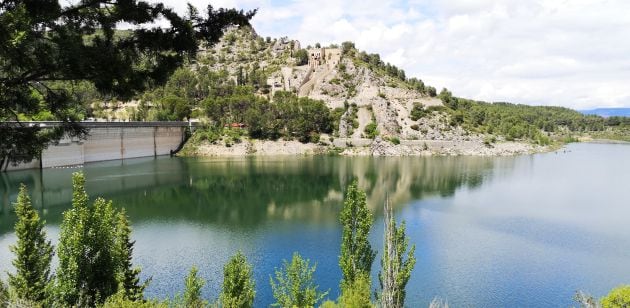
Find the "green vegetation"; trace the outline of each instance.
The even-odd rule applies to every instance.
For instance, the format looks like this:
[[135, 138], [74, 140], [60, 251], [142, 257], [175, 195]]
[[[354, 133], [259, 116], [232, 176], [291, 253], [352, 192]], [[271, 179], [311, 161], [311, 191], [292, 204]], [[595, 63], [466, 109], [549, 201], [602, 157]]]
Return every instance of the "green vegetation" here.
[[378, 134], [377, 123], [373, 121], [366, 125], [364, 129], [365, 137], [371, 139], [377, 138], [375, 137], [379, 135]]
[[230, 259], [224, 268], [224, 278], [222, 291], [220, 295], [220, 300], [222, 307], [231, 308], [242, 308], [253, 307], [253, 303], [255, 296], [255, 284], [252, 275], [252, 268], [243, 254], [239, 252]]
[[208, 302], [203, 299], [201, 293], [201, 289], [205, 286], [205, 281], [200, 277], [198, 277], [198, 270], [196, 266], [193, 266], [185, 280], [185, 288], [183, 296], [181, 300], [183, 304], [183, 307], [197, 308], [201, 308], [207, 306]]
[[373, 219], [372, 215], [367, 207], [365, 192], [358, 189], [358, 183], [355, 181], [348, 186], [343, 206], [340, 215], [340, 220], [342, 227], [342, 235], [341, 254], [339, 260], [340, 267], [342, 271], [342, 276], [341, 289], [352, 285], [360, 277], [369, 277], [372, 265], [376, 252], [372, 250], [371, 245], [368, 240], [368, 236], [373, 223]]
[[[399, 226], [397, 226], [393, 216], [393, 212], [387, 200], [384, 211], [385, 215], [385, 229], [383, 253], [381, 261], [381, 270], [379, 273], [379, 281], [382, 292], [379, 297], [383, 307], [403, 308], [406, 292], [405, 288], [410, 278], [416, 262], [415, 255], [415, 245], [408, 250], [409, 239], [405, 234], [405, 226], [404, 222]], [[407, 255], [405, 259], [405, 252]]]
[[299, 49], [299, 50], [295, 52], [294, 57], [296, 60], [296, 65], [298, 65], [299, 66], [308, 64], [308, 54], [307, 50], [303, 49]]
[[411, 120], [416, 121], [428, 114], [428, 111], [424, 109], [424, 105], [420, 103], [414, 103], [413, 107], [410, 113], [410, 116]]
[[621, 308], [630, 307], [630, 285], [623, 285], [625, 286], [620, 286], [614, 289], [607, 295], [601, 299], [602, 308]]
[[[191, 5], [186, 15], [179, 15], [169, 7], [162, 4], [132, 1], [110, 1], [100, 0], [65, 3], [61, 1], [25, 1], [9, 0], [2, 2], [0, 13], [0, 26], [4, 33], [0, 39], [0, 73], [0, 133], [3, 137], [0, 147], [0, 158], [8, 157], [11, 162], [26, 162], [39, 155], [48, 144], [62, 137], [65, 131], [74, 136], [83, 136], [85, 131], [72, 123], [86, 117], [85, 101], [73, 93], [77, 90], [74, 86], [88, 85], [102, 95], [126, 100], [150, 88], [163, 84], [174, 71], [196, 55], [200, 43], [215, 44], [221, 37], [225, 28], [231, 25], [248, 25], [255, 12], [208, 8], [204, 17]], [[63, 126], [57, 129], [21, 128], [8, 122], [26, 118], [43, 118], [49, 119], [53, 118], [63, 121]], [[116, 27], [123, 23], [139, 25], [134, 30], [116, 31]], [[159, 19], [166, 21], [167, 28], [145, 27]]]
[[297, 252], [292, 255], [291, 263], [283, 259], [283, 265], [281, 269], [276, 269], [275, 278], [270, 278], [271, 285], [276, 302], [271, 306], [284, 307], [314, 307], [326, 296], [328, 292], [320, 292], [317, 285], [314, 284], [313, 277], [316, 267], [314, 264], [311, 268], [309, 259], [303, 259]]
[[439, 95], [451, 117], [451, 125], [461, 125], [467, 129], [478, 132], [503, 136], [508, 140], [525, 139], [531, 140], [539, 144], [547, 144], [551, 142], [550, 136], [569, 132], [581, 133], [600, 132], [615, 124], [622, 125], [623, 121], [616, 122], [618, 119], [609, 120], [596, 116], [587, 116], [573, 110], [561, 107], [535, 106], [505, 103], [487, 103], [454, 97], [448, 90], [443, 89]]
[[21, 184], [15, 209], [18, 219], [15, 228], [15, 232], [18, 242], [10, 247], [11, 252], [17, 257], [12, 261], [17, 273], [9, 275], [9, 285], [17, 297], [33, 303], [43, 303], [47, 301], [49, 296], [47, 288], [50, 282], [50, 267], [53, 254], [53, 248], [49, 240], [46, 239], [46, 234], [43, 229], [45, 222], [41, 221], [37, 212], [32, 206], [27, 190], [26, 186]]
[[333, 120], [329, 109], [323, 101], [306, 98], [299, 98], [293, 93], [280, 91], [275, 94], [273, 103], [254, 95], [250, 88], [237, 86], [226, 90], [222, 96], [214, 96], [207, 98], [204, 102], [207, 115], [211, 120], [215, 129], [234, 123], [241, 123], [245, 125], [250, 137], [258, 139], [277, 139], [281, 137], [288, 139], [296, 138], [302, 142], [318, 142], [320, 133], [331, 133]]

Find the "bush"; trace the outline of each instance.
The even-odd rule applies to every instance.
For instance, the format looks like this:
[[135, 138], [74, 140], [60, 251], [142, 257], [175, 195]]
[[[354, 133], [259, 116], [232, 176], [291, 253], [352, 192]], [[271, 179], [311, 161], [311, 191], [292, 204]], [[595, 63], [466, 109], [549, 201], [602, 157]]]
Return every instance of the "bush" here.
[[415, 124], [414, 124], [409, 127], [413, 130], [418, 131], [419, 129], [419, 125]]
[[367, 138], [372, 139], [374, 139], [378, 134], [377, 125], [375, 122], [371, 122], [364, 128], [364, 132]]
[[317, 285], [314, 284], [313, 277], [316, 266], [311, 267], [309, 259], [304, 259], [296, 252], [290, 262], [284, 260], [282, 268], [275, 271], [275, 279], [270, 277], [270, 281], [276, 303], [272, 306], [285, 307], [315, 307], [317, 303], [323, 299], [328, 292], [320, 292]]
[[389, 138], [389, 141], [395, 145], [399, 145], [400, 143], [400, 139], [397, 137], [393, 137]]
[[424, 110], [424, 105], [420, 103], [414, 103], [414, 105], [410, 113], [410, 116], [411, 120], [416, 121], [424, 117], [427, 113], [425, 109]]
[[620, 286], [614, 289], [607, 295], [601, 299], [602, 308], [625, 308], [630, 307], [630, 285], [623, 285], [625, 286]]

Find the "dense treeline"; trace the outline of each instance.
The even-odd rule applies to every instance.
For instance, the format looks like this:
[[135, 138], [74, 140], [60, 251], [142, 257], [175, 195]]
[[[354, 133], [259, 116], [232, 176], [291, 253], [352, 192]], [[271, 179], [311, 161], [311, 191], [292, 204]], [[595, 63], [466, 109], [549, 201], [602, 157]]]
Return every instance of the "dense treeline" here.
[[598, 116], [584, 115], [574, 110], [562, 107], [542, 106], [534, 106], [499, 102], [495, 103], [490, 103], [455, 97], [447, 89], [443, 89], [438, 96], [449, 111], [453, 125], [461, 125], [474, 131], [491, 134], [505, 136], [507, 140], [522, 139], [529, 139], [545, 145], [550, 142], [549, 136], [553, 133], [575, 133], [601, 131], [609, 127], [628, 125], [630, 118], [610, 118], [606, 119]]
[[[131, 263], [134, 243], [131, 239], [131, 227], [124, 209], [117, 210], [111, 202], [98, 197], [91, 205], [84, 188], [85, 180], [82, 173], [74, 173], [72, 207], [64, 213], [58, 246], [55, 251], [44, 230], [45, 224], [31, 204], [26, 187], [22, 184], [15, 207], [18, 220], [15, 226], [17, 241], [11, 248], [15, 273], [9, 274], [9, 288], [0, 280], [0, 307], [208, 307], [209, 302], [201, 297], [205, 281], [198, 276], [198, 268], [193, 266], [184, 281], [184, 292], [166, 301], [147, 300], [143, 294], [150, 281], [140, 281], [140, 270]], [[367, 206], [365, 192], [358, 189], [356, 181], [348, 186], [340, 217], [342, 228], [342, 241], [339, 262], [343, 276], [340, 284], [341, 296], [337, 301], [325, 300], [329, 291], [320, 291], [314, 280], [315, 266], [295, 252], [290, 261], [285, 260], [270, 278], [270, 284], [277, 307], [314, 307], [320, 304], [324, 307], [371, 307], [376, 306], [398, 308], [404, 306], [405, 288], [415, 265], [414, 246], [409, 249], [404, 224], [397, 226], [391, 215], [391, 209], [386, 207], [387, 217], [384, 240], [384, 252], [381, 263], [383, 269], [379, 274], [380, 290], [373, 298], [370, 273], [376, 254], [368, 240], [373, 224], [373, 216]], [[243, 254], [239, 252], [225, 264], [221, 292], [214, 306], [227, 307], [253, 307], [256, 290], [252, 266]], [[59, 262], [54, 274], [51, 269], [51, 261], [56, 250]]]
[[330, 110], [323, 101], [303, 97], [299, 98], [293, 93], [281, 91], [275, 93], [272, 102], [255, 94], [249, 86], [235, 86], [225, 90], [224, 95], [208, 97], [204, 102], [205, 114], [211, 121], [213, 127], [219, 129], [233, 123], [245, 124], [250, 137], [261, 139], [277, 139], [281, 137], [288, 139], [296, 138], [303, 142], [319, 142], [319, 134], [332, 132], [333, 117]]

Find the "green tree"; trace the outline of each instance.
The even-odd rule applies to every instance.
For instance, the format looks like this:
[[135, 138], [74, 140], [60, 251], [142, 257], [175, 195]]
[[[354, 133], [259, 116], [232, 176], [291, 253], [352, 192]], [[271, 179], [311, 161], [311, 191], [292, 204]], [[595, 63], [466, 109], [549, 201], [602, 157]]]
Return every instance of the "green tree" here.
[[295, 252], [290, 263], [283, 259], [283, 265], [280, 270], [276, 269], [275, 274], [275, 279], [270, 276], [270, 281], [274, 297], [276, 301], [272, 306], [285, 307], [314, 307], [326, 296], [328, 292], [322, 292], [318, 291], [318, 286], [314, 284], [313, 277], [316, 267], [314, 264], [311, 268], [309, 259], [304, 259], [296, 252]]
[[348, 284], [342, 288], [340, 297], [338, 301], [340, 307], [365, 308], [370, 308], [374, 306], [370, 300], [371, 296], [371, 290], [370, 292], [371, 285], [369, 276], [361, 273], [352, 283]]
[[207, 301], [203, 300], [201, 294], [201, 290], [205, 284], [205, 281], [200, 277], [198, 277], [198, 269], [194, 265], [185, 280], [185, 288], [183, 298], [183, 306], [187, 308], [199, 308], [207, 306]]
[[[86, 132], [75, 123], [84, 116], [82, 99], [72, 94], [73, 89], [67, 85], [79, 82], [89, 82], [100, 93], [127, 99], [150, 87], [164, 83], [169, 75], [189, 59], [194, 57], [201, 42], [211, 45], [218, 41], [227, 27], [231, 25], [247, 25], [255, 13], [207, 7], [206, 16], [201, 16], [196, 8], [190, 5], [187, 14], [180, 16], [173, 9], [159, 2], [131, 1], [87, 0], [69, 2], [52, 0], [41, 1], [6, 0], [0, 3], [0, 73], [0, 135], [4, 137], [0, 142], [0, 157], [8, 157], [13, 162], [28, 161], [37, 156], [48, 143], [62, 137], [64, 133], [81, 136]], [[20, 116], [30, 117], [46, 110], [57, 119], [63, 121], [63, 125], [56, 129], [26, 128], [22, 125], [11, 121], [18, 121]], [[122, 23], [137, 25], [133, 30], [120, 31], [115, 28]], [[167, 21], [168, 29], [150, 26], [156, 21], [161, 19]]]
[[295, 52], [294, 56], [296, 60], [296, 64], [299, 66], [302, 65], [306, 65], [308, 62], [308, 54], [307, 50], [303, 49], [299, 49], [299, 50]]
[[53, 254], [53, 246], [47, 238], [44, 229], [45, 222], [40, 220], [38, 213], [32, 206], [31, 201], [26, 187], [23, 183], [20, 187], [15, 210], [18, 219], [15, 225], [15, 231], [18, 242], [14, 245], [10, 246], [10, 250], [14, 253], [15, 257], [13, 264], [16, 270], [16, 274], [9, 274], [9, 285], [17, 298], [26, 300], [31, 302], [42, 303], [47, 299], [47, 290], [50, 280], [50, 267]]
[[[415, 244], [407, 251], [409, 239], [405, 236], [405, 226], [404, 222], [397, 228], [392, 210], [388, 201], [386, 201], [384, 211], [385, 215], [384, 220], [385, 224], [384, 229], [384, 244], [383, 253], [381, 261], [381, 270], [379, 273], [379, 279], [381, 290], [380, 300], [383, 307], [400, 308], [404, 307], [404, 303], [406, 292], [406, 285], [411, 276], [416, 260], [414, 255], [415, 251]], [[404, 258], [405, 252], [407, 252], [407, 258]]]
[[356, 180], [348, 186], [342, 210], [341, 209], [340, 220], [342, 227], [342, 236], [341, 253], [339, 262], [342, 273], [342, 277], [341, 288], [347, 285], [353, 284], [358, 277], [362, 276], [369, 277], [371, 269], [376, 253], [372, 249], [368, 239], [369, 232], [373, 223], [373, 219], [372, 215], [367, 207], [365, 191], [358, 189]]
[[73, 173], [73, 191], [72, 208], [63, 213], [58, 250], [59, 264], [55, 289], [57, 304], [63, 306], [93, 306], [104, 301], [108, 297], [116, 292], [118, 284], [116, 272], [119, 267], [117, 263], [115, 238], [116, 228], [116, 213], [111, 202], [98, 198], [90, 208], [88, 204], [89, 198], [84, 188], [85, 180], [83, 173]]
[[624, 285], [616, 288], [610, 291], [606, 296], [601, 299], [602, 308], [625, 308], [630, 307], [630, 285]]
[[239, 251], [237, 254], [230, 259], [224, 268], [224, 278], [222, 291], [220, 295], [220, 301], [223, 307], [230, 308], [240, 308], [253, 307], [253, 303], [255, 296], [255, 283], [252, 277], [252, 267], [247, 261], [246, 257]]
[[0, 308], [4, 308], [8, 306], [9, 296], [8, 289], [2, 280], [0, 280]]
[[148, 281], [144, 283], [140, 283], [140, 269], [136, 267], [134, 269], [132, 262], [133, 247], [135, 242], [131, 240], [131, 228], [125, 210], [123, 209], [117, 214], [117, 224], [115, 240], [116, 253], [119, 267], [117, 271], [118, 291], [120, 293], [126, 298], [132, 301], [139, 301], [143, 300], [143, 294], [144, 290], [148, 284]]

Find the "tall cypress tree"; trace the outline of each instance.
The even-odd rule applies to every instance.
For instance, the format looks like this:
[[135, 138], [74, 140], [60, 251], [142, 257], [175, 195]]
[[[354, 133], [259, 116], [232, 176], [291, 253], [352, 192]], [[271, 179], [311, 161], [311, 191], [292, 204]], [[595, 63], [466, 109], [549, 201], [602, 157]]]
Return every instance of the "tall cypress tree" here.
[[372, 215], [367, 207], [365, 191], [358, 189], [356, 180], [348, 186], [343, 206], [340, 217], [340, 221], [343, 229], [342, 234], [341, 254], [339, 262], [343, 274], [341, 286], [343, 288], [354, 283], [356, 279], [362, 276], [369, 278], [372, 264], [376, 254], [372, 249], [368, 239], [369, 232], [371, 228], [373, 221]]
[[131, 240], [131, 228], [125, 210], [123, 209], [117, 214], [116, 247], [116, 251], [119, 267], [117, 276], [118, 278], [118, 291], [122, 293], [125, 298], [134, 301], [138, 301], [143, 299], [143, 293], [148, 283], [141, 284], [139, 276], [140, 272], [140, 268], [134, 268], [132, 262], [133, 247], [135, 242]]
[[88, 206], [89, 198], [84, 188], [85, 179], [82, 173], [73, 173], [73, 195], [72, 208], [64, 213], [63, 221], [61, 225], [60, 240], [58, 248], [59, 268], [57, 272], [56, 291], [57, 304], [61, 306], [94, 306], [102, 302], [109, 296], [116, 292], [118, 283], [116, 276], [118, 267], [116, 255], [115, 231], [116, 227], [116, 213], [111, 202], [100, 198], [95, 201], [92, 207]]
[[53, 247], [50, 241], [46, 239], [46, 234], [43, 229], [45, 224], [40, 218], [37, 212], [32, 206], [31, 201], [26, 187], [23, 183], [20, 187], [15, 210], [18, 219], [15, 225], [15, 232], [17, 239], [17, 244], [10, 246], [10, 249], [16, 257], [12, 262], [16, 270], [16, 274], [9, 274], [9, 284], [17, 298], [39, 303], [43, 302], [47, 296], [47, 287], [50, 281], [50, 267], [53, 254]]

